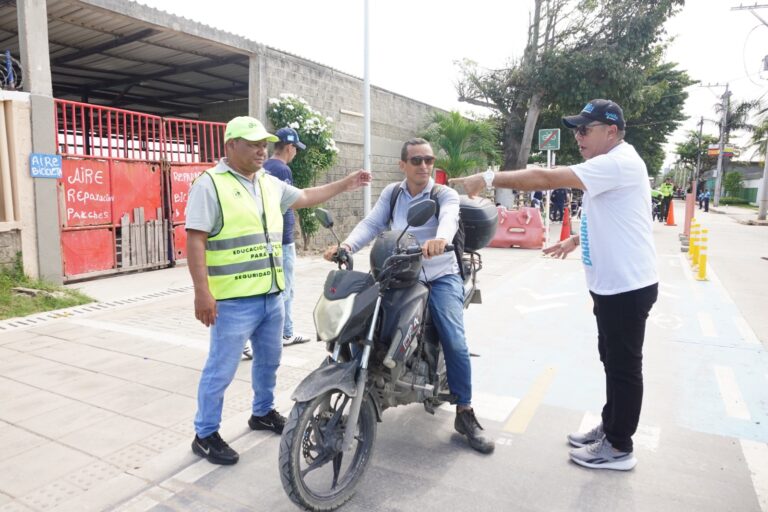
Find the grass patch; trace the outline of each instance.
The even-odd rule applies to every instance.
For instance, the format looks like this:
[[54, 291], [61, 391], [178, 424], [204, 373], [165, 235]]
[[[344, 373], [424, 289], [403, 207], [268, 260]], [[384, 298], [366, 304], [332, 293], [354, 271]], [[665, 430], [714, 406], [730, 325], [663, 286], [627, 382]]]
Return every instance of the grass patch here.
[[[0, 320], [17, 317], [94, 302], [91, 298], [77, 291], [69, 290], [57, 285], [41, 280], [31, 278], [24, 274], [23, 267], [19, 253], [11, 266], [0, 268]], [[43, 293], [33, 296], [15, 293], [11, 290], [17, 287], [26, 288], [48, 292], [58, 292], [55, 296]]]

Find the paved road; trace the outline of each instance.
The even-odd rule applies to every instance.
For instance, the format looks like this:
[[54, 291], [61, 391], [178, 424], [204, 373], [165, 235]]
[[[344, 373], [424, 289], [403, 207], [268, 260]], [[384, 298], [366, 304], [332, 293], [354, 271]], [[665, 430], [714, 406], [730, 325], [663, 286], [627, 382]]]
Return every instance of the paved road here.
[[[659, 301], [653, 310], [646, 339], [646, 394], [640, 429], [636, 437], [637, 469], [626, 473], [587, 470], [568, 462], [565, 433], [595, 423], [605, 389], [597, 357], [594, 322], [580, 264], [574, 259], [556, 261], [540, 258], [538, 251], [485, 249], [486, 266], [481, 275], [484, 304], [466, 312], [470, 349], [480, 356], [473, 360], [474, 402], [481, 422], [498, 443], [491, 457], [473, 453], [453, 431], [453, 412], [447, 408], [430, 417], [417, 405], [385, 411], [371, 465], [358, 493], [343, 511], [476, 510], [584, 511], [621, 510], [768, 511], [768, 361], [764, 320], [752, 303], [760, 300], [767, 262], [756, 256], [766, 249], [768, 228], [738, 225], [731, 216], [711, 214], [699, 216], [712, 230], [710, 281], [694, 281], [678, 242], [679, 228], [655, 225], [661, 283]], [[207, 345], [207, 333], [193, 320], [189, 283], [182, 268], [86, 284], [86, 290], [105, 300], [98, 308], [76, 308], [63, 318], [33, 317], [25, 325], [0, 323], [0, 439], [7, 450], [0, 464], [0, 510], [243, 511], [296, 511], [284, 495], [277, 470], [278, 437], [246, 428], [250, 398], [248, 363], [244, 363], [227, 395], [222, 433], [242, 455], [234, 467], [215, 467], [189, 453], [196, 386]], [[285, 349], [278, 377], [278, 407], [287, 414], [291, 389], [324, 357], [321, 345], [315, 343]], [[329, 264], [315, 258], [298, 259], [297, 329], [312, 331], [311, 309]]]

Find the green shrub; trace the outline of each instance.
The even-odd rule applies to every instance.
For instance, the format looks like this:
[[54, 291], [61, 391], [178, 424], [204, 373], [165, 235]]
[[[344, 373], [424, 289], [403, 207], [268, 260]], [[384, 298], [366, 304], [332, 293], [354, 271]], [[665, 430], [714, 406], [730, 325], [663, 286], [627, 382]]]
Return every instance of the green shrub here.
[[725, 196], [720, 198], [720, 204], [727, 205], [748, 205], [749, 203], [747, 200], [739, 197]]

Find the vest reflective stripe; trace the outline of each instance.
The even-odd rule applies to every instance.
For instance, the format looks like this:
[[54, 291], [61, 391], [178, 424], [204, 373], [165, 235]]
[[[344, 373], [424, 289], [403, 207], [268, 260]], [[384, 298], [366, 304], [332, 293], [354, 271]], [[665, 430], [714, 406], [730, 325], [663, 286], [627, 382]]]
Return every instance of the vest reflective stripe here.
[[[267, 258], [228, 265], [224, 265], [209, 267], [208, 276], [225, 276], [227, 275], [260, 270], [271, 269], [271, 261]], [[282, 266], [282, 258], [273, 258], [276, 266]]]
[[[241, 237], [225, 240], [213, 240], [209, 239], [207, 243], [207, 248], [211, 250], [218, 250], [229, 249], [242, 246], [266, 243], [266, 236], [263, 234], [252, 234]], [[283, 233], [279, 232], [270, 232], [269, 235], [270, 240], [281, 239]]]
[[246, 188], [231, 172], [215, 173], [210, 170], [206, 171], [212, 179], [221, 209], [223, 222], [221, 230], [214, 236], [208, 238], [206, 246], [206, 262], [208, 270], [208, 281], [211, 294], [218, 300], [259, 295], [269, 293], [275, 282], [279, 291], [285, 288], [282, 264], [282, 215], [278, 188], [262, 173], [257, 182], [260, 189], [262, 202], [266, 219], [267, 229], [263, 227], [263, 219], [256, 202]]

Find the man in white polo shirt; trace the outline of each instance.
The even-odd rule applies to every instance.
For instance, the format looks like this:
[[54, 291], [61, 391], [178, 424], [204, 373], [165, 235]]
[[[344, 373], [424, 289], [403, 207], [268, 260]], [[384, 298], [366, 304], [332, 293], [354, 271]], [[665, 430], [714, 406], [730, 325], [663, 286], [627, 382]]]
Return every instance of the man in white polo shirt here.
[[651, 195], [646, 166], [632, 145], [624, 141], [625, 123], [622, 108], [610, 100], [596, 99], [589, 102], [579, 114], [563, 118], [563, 124], [573, 130], [581, 154], [586, 161], [580, 164], [552, 169], [537, 168], [496, 173], [492, 171], [450, 181], [463, 184], [469, 196], [477, 195], [484, 186], [525, 190], [576, 188], [584, 190], [580, 233], [543, 250], [548, 255], [561, 259], [580, 246], [588, 287], [593, 300], [598, 330], [598, 348], [606, 377], [606, 402], [602, 411], [602, 422], [589, 432], [568, 434], [568, 442], [576, 448], [570, 451], [571, 460], [585, 467], [624, 470], [632, 469], [638, 463], [633, 453], [632, 437], [638, 426], [643, 394], [642, 356], [646, 319], [657, 297], [658, 285], [655, 249], [652, 236]]

